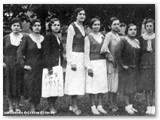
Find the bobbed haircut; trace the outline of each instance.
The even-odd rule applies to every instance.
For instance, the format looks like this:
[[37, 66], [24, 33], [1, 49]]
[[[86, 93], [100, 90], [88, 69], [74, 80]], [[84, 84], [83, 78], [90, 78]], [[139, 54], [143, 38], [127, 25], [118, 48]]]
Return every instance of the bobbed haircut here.
[[[128, 35], [128, 31], [131, 26], [136, 26], [137, 32], [138, 35], [138, 30], [137, 25], [136, 25], [132, 23], [131, 22], [128, 26], [127, 24], [127, 27], [125, 31], [125, 34]], [[136, 36], [137, 36], [137, 35], [136, 34]]]
[[92, 24], [93, 26], [94, 22], [99, 21], [100, 23], [100, 20], [98, 18], [94, 18], [90, 20], [89, 26], [92, 30]]
[[84, 11], [86, 11], [82, 8], [77, 8], [74, 10], [73, 17], [74, 22], [75, 21], [79, 12]]
[[30, 24], [30, 29], [32, 30], [33, 25], [37, 22], [39, 22], [41, 25], [41, 21], [39, 19], [35, 19], [31, 21]]
[[17, 18], [13, 18], [10, 23], [11, 27], [14, 23], [19, 23], [21, 28], [22, 28], [22, 26], [21, 19], [16, 17]]
[[60, 24], [60, 20], [57, 18], [52, 18], [49, 22], [48, 27], [50, 32], [52, 32], [51, 25], [52, 27], [52, 23], [53, 25], [55, 21], [59, 21]]
[[150, 18], [146, 20], [144, 24], [144, 28], [146, 29], [146, 24], [149, 23], [153, 23], [153, 26], [155, 26], [155, 21], [152, 19]]
[[109, 21], [109, 25], [111, 26], [114, 21], [119, 20], [117, 17], [111, 17]]

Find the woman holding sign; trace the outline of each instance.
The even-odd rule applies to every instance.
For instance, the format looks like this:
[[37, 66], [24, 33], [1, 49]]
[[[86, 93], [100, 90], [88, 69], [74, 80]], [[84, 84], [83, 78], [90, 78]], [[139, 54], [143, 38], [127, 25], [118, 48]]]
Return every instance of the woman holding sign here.
[[[45, 39], [42, 45], [43, 47], [44, 52], [43, 53], [43, 58], [44, 68], [46, 68], [48, 76], [49, 75], [53, 75], [55, 71], [59, 71], [58, 70], [54, 70], [54, 67], [58, 66], [62, 68], [63, 51], [63, 46], [61, 40], [59, 36], [60, 27], [60, 23], [59, 19], [55, 18], [51, 19], [48, 26], [49, 28], [49, 32], [45, 37]], [[53, 77], [52, 77], [53, 79], [50, 81], [52, 81], [51, 85], [43, 86], [43, 83], [44, 83], [48, 84], [44, 81], [45, 77], [43, 80], [42, 86], [42, 97], [47, 97], [47, 99], [49, 104], [50, 110], [52, 114], [54, 114], [58, 111], [55, 108], [55, 103], [58, 95], [59, 96], [63, 96], [63, 76], [60, 77], [62, 77], [61, 81], [58, 81], [61, 83], [57, 83], [59, 82], [57, 81], [52, 80], [55, 78]], [[45, 88], [43, 90], [43, 87], [47, 87], [49, 87], [45, 89]], [[63, 75], [63, 73], [61, 70], [61, 75]], [[45, 74], [43, 69], [43, 75]], [[55, 82], [55, 86], [53, 85]], [[53, 93], [50, 92], [53, 91]], [[61, 91], [58, 91], [59, 90]], [[50, 93], [47, 93], [48, 92]]]

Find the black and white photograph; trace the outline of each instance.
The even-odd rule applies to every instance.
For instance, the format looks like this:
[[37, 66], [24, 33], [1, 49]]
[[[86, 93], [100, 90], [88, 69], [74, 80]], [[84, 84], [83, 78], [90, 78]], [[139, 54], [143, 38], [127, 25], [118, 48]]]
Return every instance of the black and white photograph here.
[[77, 3], [71, 4], [45, 3], [34, 4], [33, 3], [23, 4], [3, 4], [3, 73], [2, 77], [3, 83], [3, 112], [3, 116], [53, 116], [73, 116], [77, 117], [84, 116], [110, 116], [137, 116], [154, 117], [157, 115], [156, 86], [156, 71], [155, 62], [156, 60], [155, 53], [157, 45], [156, 31], [157, 27], [156, 22], [156, 11], [157, 7], [155, 3], [145, 4], [128, 4], [122, 3], [113, 4], [109, 3], [87, 4], [88, 3], [81, 4]]

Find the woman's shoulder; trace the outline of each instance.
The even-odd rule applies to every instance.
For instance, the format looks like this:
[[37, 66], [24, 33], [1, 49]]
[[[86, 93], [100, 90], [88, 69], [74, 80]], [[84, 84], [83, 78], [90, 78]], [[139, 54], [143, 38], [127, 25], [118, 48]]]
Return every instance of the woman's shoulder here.
[[107, 33], [106, 32], [105, 37], [110, 38], [112, 37], [112, 32], [111, 31]]
[[9, 39], [10, 38], [10, 34], [8, 34], [4, 36], [3, 39]]
[[52, 36], [53, 35], [52, 32], [48, 32], [45, 36]]

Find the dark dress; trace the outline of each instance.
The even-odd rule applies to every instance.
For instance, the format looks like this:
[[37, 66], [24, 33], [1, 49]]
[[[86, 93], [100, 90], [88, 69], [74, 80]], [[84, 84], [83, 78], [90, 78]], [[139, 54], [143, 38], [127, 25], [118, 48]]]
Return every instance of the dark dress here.
[[63, 57], [63, 46], [61, 40], [59, 45], [58, 41], [57, 43], [57, 39], [56, 37], [53, 33], [49, 32], [45, 37], [45, 39], [43, 43], [42, 42], [43, 56], [43, 67], [45, 68], [52, 69], [53, 66], [57, 66], [59, 63], [59, 58], [61, 62], [60, 61], [60, 65], [62, 65]]
[[141, 78], [138, 85], [139, 85], [139, 90], [155, 90], [155, 38], [151, 40], [151, 44], [153, 51], [147, 51], [147, 40], [143, 40], [145, 39], [141, 36], [140, 38], [141, 54], [140, 69], [140, 73], [141, 77], [139, 78]]
[[24, 98], [28, 98], [31, 97], [31, 101], [35, 103], [36, 104], [38, 104], [40, 100], [41, 95], [41, 91], [42, 75], [42, 67], [43, 69], [42, 62], [42, 56], [43, 50], [38, 48], [36, 44], [30, 37], [31, 36], [26, 35], [23, 39], [21, 44], [18, 49], [17, 53], [18, 57], [18, 61], [21, 65], [22, 66], [28, 65], [31, 66], [32, 70], [25, 70], [24, 73]]
[[20, 98], [20, 97], [22, 94], [23, 78], [23, 69], [17, 62], [17, 50], [19, 46], [15, 46], [11, 44], [10, 39], [10, 35], [6, 35], [3, 39], [3, 54], [4, 56], [3, 61], [6, 65], [6, 68], [4, 70], [4, 78], [3, 83], [4, 91], [5, 95], [6, 95], [13, 98]]
[[[59, 38], [59, 42], [60, 42], [59, 44], [56, 37], [52, 32], [48, 32], [43, 43], [42, 42], [43, 56], [43, 66], [44, 68], [48, 68], [50, 71], [52, 68], [53, 67], [59, 65], [59, 61], [60, 61], [60, 65], [62, 66], [63, 56], [63, 46], [61, 41], [60, 40]], [[50, 103], [51, 103], [51, 102], [55, 104], [55, 102], [57, 98], [58, 97], [49, 97], [48, 99]]]
[[[117, 45], [115, 54], [116, 62], [118, 63], [119, 69], [119, 79], [118, 92], [125, 94], [134, 94], [137, 90], [138, 73], [138, 68], [139, 60], [140, 50], [136, 48], [131, 46], [127, 41], [125, 37], [123, 37], [118, 45]], [[126, 65], [130, 68], [126, 70], [127, 69], [122, 68], [122, 65]]]

